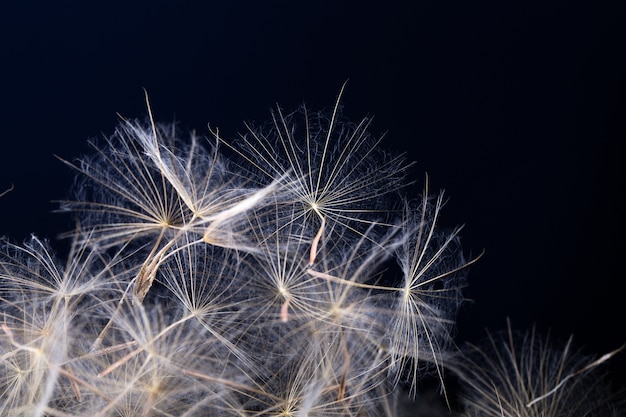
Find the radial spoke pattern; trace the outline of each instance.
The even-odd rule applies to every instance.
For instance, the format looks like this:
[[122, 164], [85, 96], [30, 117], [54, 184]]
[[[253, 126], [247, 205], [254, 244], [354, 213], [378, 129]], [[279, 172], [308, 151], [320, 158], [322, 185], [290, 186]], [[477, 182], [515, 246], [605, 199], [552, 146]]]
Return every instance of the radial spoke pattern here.
[[66, 263], [57, 259], [47, 243], [35, 238], [20, 246], [3, 240], [0, 256], [0, 415], [7, 416], [378, 416], [395, 414], [394, 390], [399, 382], [414, 387], [426, 372], [440, 373], [448, 360], [452, 329], [466, 270], [457, 232], [443, 233], [435, 226], [442, 201], [424, 194], [417, 203], [409, 202], [410, 182], [404, 178], [410, 164], [379, 149], [383, 140], [370, 134], [370, 118], [353, 124], [343, 117], [339, 102], [328, 112], [311, 112], [304, 108], [289, 114], [277, 107], [268, 124], [249, 129], [239, 140], [227, 140], [214, 133], [210, 139], [180, 135], [176, 126], [134, 121], [122, 120], [116, 131], [95, 147], [94, 155], [75, 161], [63, 161], [79, 172], [72, 199], [62, 202], [62, 209], [76, 214], [78, 227], [67, 235], [74, 244]]

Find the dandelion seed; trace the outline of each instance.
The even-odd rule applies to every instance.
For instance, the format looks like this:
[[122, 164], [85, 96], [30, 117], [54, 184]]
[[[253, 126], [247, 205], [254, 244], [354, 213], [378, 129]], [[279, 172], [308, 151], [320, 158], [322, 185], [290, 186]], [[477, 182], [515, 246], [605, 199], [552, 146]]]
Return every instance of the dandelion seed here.
[[[378, 148], [384, 138], [371, 134], [371, 117], [352, 124], [343, 115], [339, 97], [329, 111], [311, 112], [304, 107], [290, 114], [277, 107], [266, 126], [251, 126], [238, 143], [222, 139], [216, 129], [207, 141], [193, 133], [183, 138], [173, 124], [157, 124], [146, 95], [148, 118], [145, 122], [122, 119], [116, 131], [95, 148], [94, 155], [67, 164], [79, 172], [73, 200], [62, 203], [62, 208], [78, 215], [70, 255], [66, 264], [59, 265], [47, 244], [34, 238], [23, 247], [1, 242], [0, 260], [0, 415], [70, 416], [153, 415], [322, 416], [395, 415], [391, 393], [402, 375], [415, 390], [420, 370], [433, 364], [441, 376], [466, 266], [458, 241], [458, 228], [447, 234], [435, 227], [443, 198], [429, 198], [427, 188], [421, 204], [405, 203], [407, 163], [402, 155], [391, 156]], [[584, 369], [557, 379], [544, 396], [524, 399], [530, 407], [559, 396]], [[382, 273], [387, 261], [397, 259], [403, 272], [400, 284]], [[221, 152], [223, 144], [236, 152], [237, 162]], [[607, 358], [589, 364], [593, 368]]]
[[562, 388], [565, 383], [570, 379], [577, 376], [582, 374], [598, 366], [604, 362], [608, 360], [613, 356], [621, 351], [624, 347], [620, 347], [620, 348], [613, 351], [604, 355], [600, 358], [587, 365], [583, 368], [575, 372], [571, 373], [562, 379], [553, 389], [529, 402], [529, 403], [525, 406], [529, 408], [533, 405], [545, 399], [550, 396], [555, 394], [558, 390]]
[[325, 242], [341, 239], [348, 248], [366, 234], [375, 241], [375, 235], [369, 228], [374, 224], [381, 229], [392, 227], [389, 221], [391, 209], [390, 199], [385, 199], [407, 185], [403, 177], [410, 164], [404, 162], [403, 156], [391, 157], [379, 151], [378, 146], [382, 138], [377, 139], [368, 131], [371, 120], [367, 118], [356, 124], [346, 121], [341, 114], [340, 100], [343, 89], [329, 114], [322, 112], [312, 114], [305, 108], [286, 116], [279, 107], [273, 114], [271, 126], [255, 128], [249, 125], [248, 132], [239, 143], [223, 142], [259, 171], [262, 182], [287, 175], [293, 179], [288, 185], [289, 197], [285, 202], [298, 209], [288, 221], [305, 225], [310, 243], [309, 264], [313, 265], [319, 253], [319, 246]]
[[394, 377], [395, 383], [399, 383], [400, 375], [408, 370], [411, 382], [410, 391], [414, 396], [418, 379], [418, 369], [425, 369], [429, 363], [433, 365], [443, 385], [443, 362], [446, 356], [447, 346], [452, 342], [451, 331], [457, 311], [462, 301], [461, 292], [467, 267], [477, 260], [466, 261], [461, 250], [458, 236], [460, 227], [447, 234], [438, 230], [437, 223], [443, 203], [443, 194], [433, 199], [428, 192], [428, 180], [422, 197], [419, 205], [406, 204], [402, 232], [405, 237], [401, 246], [396, 249], [396, 258], [402, 270], [403, 277], [394, 301], [396, 311], [390, 321], [389, 336], [392, 361], [391, 373]]
[[511, 322], [507, 320], [507, 331], [495, 335], [489, 334], [485, 343], [478, 346], [469, 345], [464, 348], [465, 355], [457, 359], [452, 367], [464, 384], [461, 398], [469, 414], [478, 416], [533, 417], [609, 415], [610, 404], [606, 382], [595, 370], [622, 349], [621, 348], [607, 354], [596, 360], [591, 361], [579, 351], [573, 351], [572, 337], [563, 345], [552, 341], [549, 336], [543, 338], [538, 335], [534, 327], [529, 331], [524, 333], [512, 331]]

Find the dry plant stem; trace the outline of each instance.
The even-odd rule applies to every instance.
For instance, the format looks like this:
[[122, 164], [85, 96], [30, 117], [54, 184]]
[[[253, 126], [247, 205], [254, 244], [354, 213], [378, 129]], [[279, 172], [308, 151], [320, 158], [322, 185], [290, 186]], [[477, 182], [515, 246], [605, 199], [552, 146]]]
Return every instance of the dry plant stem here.
[[342, 401], [345, 397], [346, 385], [346, 379], [350, 364], [350, 353], [347, 347], [346, 343], [345, 338], [342, 337], [342, 344], [344, 356], [344, 366], [339, 386], [338, 401]]
[[133, 357], [142, 352], [145, 348], [141, 347], [137, 349], [136, 349], [123, 357], [103, 371], [96, 375], [100, 378], [101, 378], [107, 375], [125, 363]]
[[321, 220], [321, 224], [319, 229], [317, 233], [312, 242], [310, 253], [309, 266], [311, 266], [314, 264], [317, 254], [318, 245], [323, 233], [325, 226], [325, 217], [320, 213], [319, 209], [315, 206], [313, 206], [315, 213], [319, 216]]
[[14, 189], [14, 185], [12, 183], [11, 186], [7, 189], [1, 193], [0, 192], [0, 197], [1, 197], [10, 192]]
[[74, 391], [76, 398], [79, 402], [82, 401], [82, 397], [81, 393], [80, 388], [76, 381], [76, 378], [72, 372], [69, 364], [67, 364], [67, 373], [73, 377], [69, 378], [72, 389]]
[[107, 354], [116, 352], [123, 349], [137, 345], [137, 341], [131, 341], [129, 342], [123, 343], [105, 348], [100, 349], [91, 353], [91, 355], [98, 356], [105, 355]]
[[148, 400], [145, 404], [143, 409], [142, 416], [147, 417], [152, 417], [153, 415], [153, 411], [152, 413], [154, 398], [154, 393], [151, 392]]
[[[163, 228], [160, 233], [151, 251], [143, 265], [135, 281], [133, 288], [133, 304], [137, 303], [141, 304], [151, 286], [156, 274], [155, 268], [158, 257], [155, 255], [165, 232], [165, 228]], [[151, 258], [153, 259], [148, 265], [147, 263]]]
[[284, 322], [288, 322], [288, 310], [291, 298], [288, 294], [286, 297], [285, 301], [281, 307], [281, 321]]
[[[365, 289], [378, 290], [403, 292], [407, 293], [406, 289], [404, 288], [366, 284], [357, 282], [338, 277], [325, 273], [316, 271], [308, 267], [305, 272], [317, 278], [323, 279], [341, 284]], [[479, 260], [484, 255], [484, 249], [478, 256], [459, 267], [453, 269], [430, 279], [421, 284], [422, 285], [438, 280], [455, 273], [468, 267]]]
[[343, 278], [333, 276], [329, 274], [316, 271], [310, 268], [306, 268], [306, 272], [314, 277], [334, 282], [341, 284], [360, 288], [376, 290], [393, 291], [402, 291], [405, 289], [395, 287], [381, 286], [356, 282], [351, 280], [347, 280]]
[[186, 369], [182, 369], [182, 372], [185, 374], [196, 378], [232, 388], [237, 392], [249, 396], [252, 394], [256, 394], [262, 396], [266, 396], [276, 401], [280, 401], [280, 398], [264, 390], [255, 388], [241, 384], [236, 383], [230, 380], [225, 379], [200, 373], [199, 372]]
[[185, 233], [187, 229], [181, 229], [177, 235], [173, 238], [164, 246], [155, 253], [157, 247], [160, 243], [163, 231], [152, 250], [150, 254], [144, 263], [136, 279], [133, 289], [133, 294], [132, 301], [133, 305], [141, 305], [153, 283], [160, 265], [169, 257], [178, 250], [189, 247], [204, 241], [204, 239], [193, 241], [188, 243], [169, 254], [167, 253], [172, 247]]

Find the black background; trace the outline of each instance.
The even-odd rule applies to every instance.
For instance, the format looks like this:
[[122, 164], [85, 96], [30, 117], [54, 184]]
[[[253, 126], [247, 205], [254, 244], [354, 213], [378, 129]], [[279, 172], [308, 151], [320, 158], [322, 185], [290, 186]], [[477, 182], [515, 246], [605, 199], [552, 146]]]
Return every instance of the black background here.
[[[52, 154], [71, 160], [89, 152], [86, 139], [112, 133], [120, 114], [129, 118], [146, 116], [143, 88], [147, 89], [157, 121], [179, 121], [181, 126], [208, 135], [208, 122], [228, 138], [244, 130], [243, 121], [265, 121], [276, 102], [288, 111], [303, 103], [314, 109], [332, 106], [344, 81], [349, 80], [343, 99], [345, 114], [354, 120], [374, 114], [373, 132], [386, 134], [385, 144], [391, 151], [406, 151], [417, 167], [412, 174], [421, 185], [427, 171], [433, 192], [444, 188], [449, 198], [441, 219], [444, 226], [466, 225], [462, 233], [465, 254], [486, 253], [470, 272], [467, 303], [459, 318], [459, 342], [480, 340], [485, 329], [502, 330], [509, 316], [515, 328], [524, 329], [535, 323], [540, 330], [565, 339], [573, 332], [576, 344], [592, 355], [601, 355], [626, 343], [623, 285], [626, 278], [624, 248], [626, 103], [626, 3], [622, 1], [573, 2], [561, 1], [322, 1], [314, 2], [272, 1], [15, 1], [4, 2], [0, 16], [1, 76], [0, 191], [14, 184], [14, 190], [0, 199], [0, 233], [19, 241], [32, 233], [51, 238], [73, 227], [70, 219], [52, 212], [55, 200], [65, 198], [75, 175]], [[606, 366], [619, 385], [626, 380], [626, 353], [622, 353]]]

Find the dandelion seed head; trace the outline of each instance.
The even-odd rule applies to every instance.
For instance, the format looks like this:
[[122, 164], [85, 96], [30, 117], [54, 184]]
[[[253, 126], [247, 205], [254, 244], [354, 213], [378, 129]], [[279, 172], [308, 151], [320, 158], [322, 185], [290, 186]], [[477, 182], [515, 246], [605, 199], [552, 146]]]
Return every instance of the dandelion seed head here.
[[[451, 334], [468, 263], [463, 257], [457, 230], [441, 231], [437, 222], [443, 199], [427, 196], [417, 202], [408, 202], [408, 163], [403, 155], [382, 152], [383, 138], [372, 133], [372, 118], [366, 117], [354, 123], [344, 117], [339, 100], [329, 110], [313, 111], [303, 106], [290, 114], [277, 106], [266, 125], [246, 125], [247, 133], [234, 142], [215, 131], [211, 140], [181, 132], [177, 125], [156, 123], [150, 107], [148, 121], [123, 119], [113, 133], [93, 146], [93, 155], [66, 162], [79, 176], [71, 198], [61, 206], [76, 216], [77, 229], [66, 234], [74, 244], [67, 263], [59, 263], [47, 244], [35, 238], [23, 246], [2, 242], [0, 256], [0, 414], [11, 415], [89, 416], [144, 415], [162, 416], [393, 416], [392, 392], [400, 381], [416, 388], [424, 370], [433, 369], [440, 375], [451, 351]], [[389, 261], [398, 261], [398, 276], [387, 276]]]

